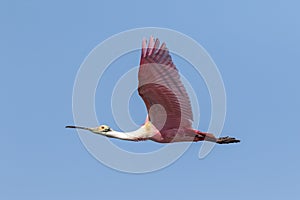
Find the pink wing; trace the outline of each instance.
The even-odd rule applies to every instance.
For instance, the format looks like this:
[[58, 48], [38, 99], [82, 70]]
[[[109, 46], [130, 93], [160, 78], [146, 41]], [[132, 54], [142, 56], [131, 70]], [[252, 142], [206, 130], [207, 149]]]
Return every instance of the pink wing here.
[[149, 41], [148, 48], [144, 38], [142, 45], [142, 52], [138, 77], [139, 81], [139, 86], [138, 91], [146, 105], [149, 119], [156, 128], [159, 129], [161, 134], [162, 134], [168, 130], [173, 129], [177, 130], [181, 128], [190, 128], [193, 120], [193, 116], [189, 98], [180, 78], [178, 71], [173, 63], [170, 55], [165, 43], [164, 43], [159, 47], [159, 39], [154, 40], [151, 36]]

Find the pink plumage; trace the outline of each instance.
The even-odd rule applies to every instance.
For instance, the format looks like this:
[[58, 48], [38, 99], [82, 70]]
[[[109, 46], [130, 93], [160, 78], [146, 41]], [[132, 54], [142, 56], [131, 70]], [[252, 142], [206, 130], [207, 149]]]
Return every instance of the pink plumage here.
[[91, 131], [91, 132], [108, 137], [132, 141], [151, 140], [162, 143], [193, 141], [195, 142], [205, 140], [222, 144], [240, 142], [237, 139], [229, 137], [216, 138], [213, 134], [201, 132], [192, 128], [193, 116], [189, 97], [185, 88], [180, 79], [180, 76], [176, 67], [173, 62], [168, 49], [164, 42], [160, 47], [160, 41], [151, 36], [147, 45], [147, 40], [143, 38], [142, 45], [140, 65], [138, 76], [139, 83], [138, 88], [139, 95], [141, 96], [147, 108], [148, 114], [147, 120], [145, 124], [137, 130], [135, 131], [125, 133], [112, 130], [109, 126], [104, 125], [94, 128], [90, 128], [75, 126], [67, 126], [67, 128], [77, 128]]

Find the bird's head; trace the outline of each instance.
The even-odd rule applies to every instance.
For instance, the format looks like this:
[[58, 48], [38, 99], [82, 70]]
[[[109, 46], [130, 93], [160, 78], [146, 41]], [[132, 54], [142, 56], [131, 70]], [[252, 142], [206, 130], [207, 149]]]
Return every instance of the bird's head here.
[[93, 128], [86, 127], [76, 126], [66, 126], [66, 128], [74, 128], [79, 129], [88, 130], [96, 134], [100, 134], [106, 136], [107, 136], [110, 134], [108, 133], [113, 131], [109, 126], [105, 125], [100, 125], [100, 126]]
[[97, 130], [93, 132], [97, 133], [104, 133], [104, 134], [108, 132], [111, 132], [112, 130], [109, 126], [105, 125], [101, 125], [95, 128]]

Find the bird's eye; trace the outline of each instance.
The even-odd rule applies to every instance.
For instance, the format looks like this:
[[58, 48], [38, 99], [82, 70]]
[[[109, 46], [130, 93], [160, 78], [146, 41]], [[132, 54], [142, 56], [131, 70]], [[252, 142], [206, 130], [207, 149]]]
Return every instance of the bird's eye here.
[[99, 127], [102, 129], [104, 129], [104, 126]]

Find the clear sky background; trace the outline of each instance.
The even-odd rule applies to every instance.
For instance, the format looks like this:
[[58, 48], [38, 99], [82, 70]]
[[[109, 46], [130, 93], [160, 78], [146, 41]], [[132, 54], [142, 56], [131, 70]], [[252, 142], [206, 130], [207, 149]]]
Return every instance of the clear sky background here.
[[[299, 2], [295, 0], [245, 1], [232, 0], [220, 1], [88, 1], [15, 1], [5, 0], [0, 2], [0, 64], [1, 68], [0, 79], [1, 94], [0, 115], [0, 159], [0, 199], [157, 199], [161, 198], [180, 199], [299, 199], [300, 177], [300, 129], [299, 125], [300, 105], [299, 79], [300, 69], [300, 21]], [[194, 144], [180, 159], [170, 166], [157, 172], [137, 175], [118, 172], [103, 165], [92, 157], [85, 149], [76, 133], [70, 130], [63, 129], [65, 125], [73, 124], [72, 111], [72, 90], [76, 74], [82, 61], [95, 46], [110, 36], [125, 30], [144, 26], [154, 26], [175, 29], [193, 38], [207, 50], [216, 63], [222, 75], [227, 95], [227, 114], [223, 134], [233, 135], [243, 140], [239, 145], [218, 146], [203, 160], [198, 160], [199, 143]], [[143, 123], [145, 111], [142, 103], [139, 99], [136, 106], [142, 109], [131, 112], [137, 123]], [[143, 151], [143, 144], [131, 143], [121, 141], [116, 143], [138, 151]], [[199, 128], [205, 131], [208, 121], [208, 109], [203, 108], [203, 124]], [[103, 118], [103, 122], [116, 128], [110, 115]], [[140, 59], [136, 53], [137, 57], [131, 56], [132, 63], [137, 65]], [[98, 92], [96, 98], [100, 98]]]

